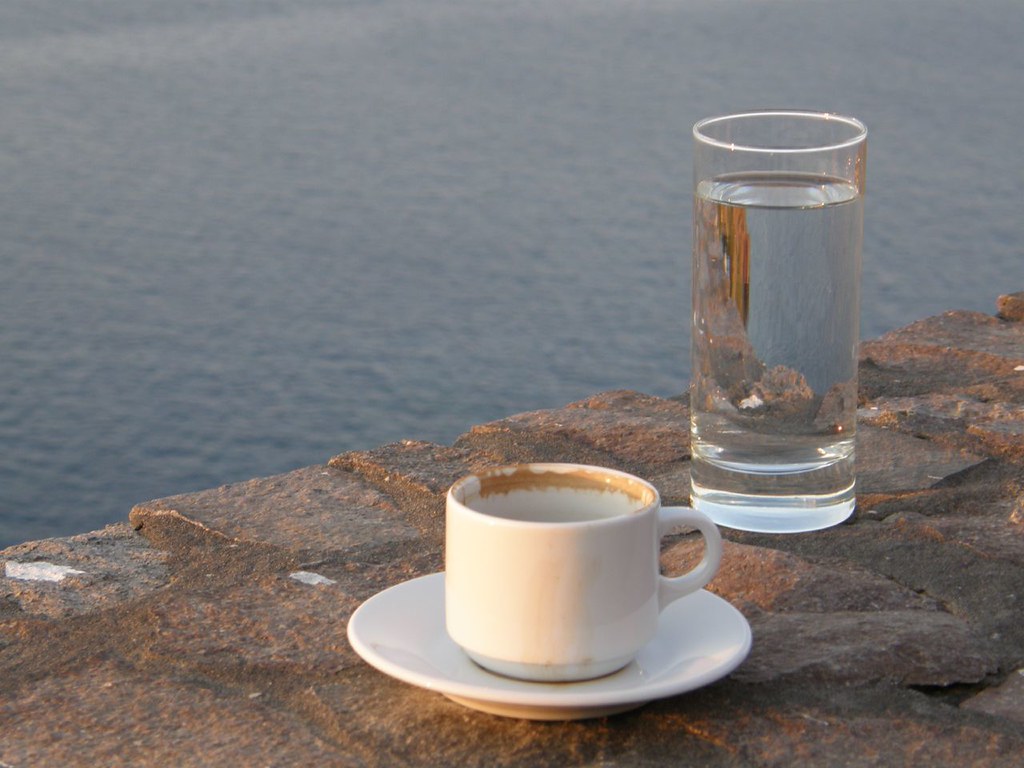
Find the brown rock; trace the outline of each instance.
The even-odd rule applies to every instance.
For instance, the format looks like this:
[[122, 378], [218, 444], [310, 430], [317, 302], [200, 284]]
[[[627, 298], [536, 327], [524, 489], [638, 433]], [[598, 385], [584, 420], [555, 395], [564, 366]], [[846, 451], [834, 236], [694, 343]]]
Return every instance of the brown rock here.
[[444, 497], [448, 487], [461, 476], [489, 465], [504, 463], [500, 458], [480, 452], [472, 454], [463, 448], [448, 448], [431, 443], [412, 441], [405, 441], [387, 445], [372, 451], [352, 452], [336, 456], [330, 460], [331, 467], [359, 476], [366, 483], [381, 490], [400, 513], [400, 517], [432, 546], [440, 546], [444, 536]]
[[22, 686], [0, 693], [0, 762], [4, 765], [88, 765], [121, 766], [281, 765], [347, 764], [349, 759], [295, 715], [272, 705], [262, 691], [226, 691], [165, 675], [145, 673], [112, 662], [95, 662], [61, 675], [26, 681]]
[[[978, 682], [999, 664], [965, 622], [941, 611], [939, 603], [862, 567], [835, 558], [813, 563], [790, 553], [726, 541], [721, 569], [708, 588], [747, 612], [754, 631], [754, 647], [747, 662], [732, 676], [739, 681], [763, 683], [796, 677], [820, 682], [853, 683], [896, 682], [907, 685], [944, 685]], [[663, 555], [663, 564], [669, 573], [687, 570], [700, 554], [701, 542], [686, 540], [671, 547]]]
[[161, 528], [183, 522], [207, 539], [265, 544], [297, 552], [314, 553], [336, 552], [383, 542], [410, 541], [417, 538], [417, 531], [401, 519], [392, 501], [355, 474], [326, 466], [315, 466], [267, 478], [260, 478], [205, 491], [160, 499], [137, 505], [130, 513], [130, 522], [147, 537], [158, 536]]
[[[827, 558], [814, 562], [781, 550], [742, 544], [726, 540], [723, 544], [722, 564], [709, 589], [743, 609], [753, 608], [753, 613], [834, 613], [915, 610], [939, 610], [938, 603], [871, 570], [838, 558]], [[689, 538], [674, 544], [661, 555], [666, 573], [678, 573], [689, 569], [699, 558], [703, 545], [699, 538]]]
[[1017, 506], [1010, 500], [1002, 500], [976, 516], [924, 516], [912, 513], [902, 513], [893, 520], [905, 536], [953, 545], [969, 551], [980, 559], [1005, 561], [1024, 567], [1024, 524], [1013, 519]]
[[1024, 723], [1024, 668], [1010, 673], [1004, 682], [991, 688], [987, 689], [963, 702], [960, 706], [965, 709], [984, 713]]
[[667, 464], [651, 470], [643, 475], [659, 492], [663, 505], [689, 505], [691, 492], [690, 465], [689, 461], [678, 464]]
[[[739, 537], [746, 543], [765, 545], [769, 539], [772, 545], [816, 562], [827, 557], [836, 557], [863, 567], [938, 602], [950, 614], [966, 622], [974, 636], [984, 643], [984, 650], [1000, 660], [999, 667], [1024, 664], [1024, 624], [1019, 620], [1024, 611], [1024, 570], [1016, 560], [1004, 555], [1016, 551], [1019, 531], [1010, 520], [1012, 500], [1003, 500], [1003, 510], [985, 508], [975, 511], [978, 522], [990, 517], [991, 523], [979, 523], [975, 531], [986, 527], [993, 539], [985, 544], [994, 550], [990, 553], [977, 548], [968, 535], [973, 526], [947, 513], [931, 517], [915, 513], [897, 512], [878, 522], [863, 520], [814, 534], [780, 537], [745, 534]], [[960, 502], [961, 515], [971, 515]]]
[[353, 751], [371, 766], [419, 765], [494, 768], [521, 766], [525, 768], [561, 768], [572, 765], [616, 766], [677, 765], [684, 754], [688, 764], [713, 767], [742, 765], [729, 751], [685, 729], [655, 725], [639, 711], [596, 720], [542, 723], [492, 716], [457, 705], [440, 694], [398, 682], [366, 667], [344, 672], [342, 678], [304, 691], [309, 710], [317, 712], [323, 728], [341, 743], [353, 745]]
[[997, 312], [999, 317], [1005, 320], [1012, 321], [1020, 321], [1024, 320], [1024, 292], [1018, 292], [999, 296], [997, 300]]
[[799, 679], [817, 683], [856, 684], [887, 682], [910, 686], [946, 686], [980, 681], [998, 669], [997, 659], [963, 621], [943, 612], [922, 610], [871, 612], [770, 614], [752, 619], [754, 645], [749, 658], [733, 676], [738, 681], [762, 683], [788, 679]]
[[1004, 321], [981, 313], [950, 312], [943, 315], [923, 320], [861, 345], [860, 392], [862, 401], [884, 396], [908, 396], [939, 393], [977, 394], [991, 400], [1023, 401], [1024, 381], [1016, 368], [1024, 363], [1024, 325]]
[[965, 446], [969, 446], [981, 458], [980, 454], [1018, 458], [1024, 454], [1024, 405], [1016, 403], [994, 402], [980, 397], [954, 393], [943, 393], [907, 397], [877, 398], [858, 412], [862, 423], [891, 426], [902, 431], [928, 435], [948, 446], [963, 446], [959, 449], [965, 458], [971, 455]]
[[408, 494], [443, 496], [451, 484], [461, 477], [482, 466], [481, 458], [464, 449], [452, 448], [421, 441], [403, 441], [398, 443], [389, 444], [373, 450], [352, 452], [336, 456], [328, 463], [332, 467], [359, 474], [379, 487], [387, 488], [393, 492], [396, 487]]
[[873, 349], [880, 346], [927, 347], [937, 347], [952, 352], [964, 352], [1001, 358], [1009, 362], [1024, 362], [1024, 328], [981, 313], [961, 311], [952, 311], [922, 320], [887, 334], [878, 341], [869, 343]]
[[642, 726], [652, 730], [672, 728], [698, 734], [734, 756], [736, 764], [786, 768], [790, 766], [983, 766], [1016, 767], [1024, 746], [1024, 730], [962, 715], [954, 707], [933, 705], [926, 697], [889, 686], [837, 686], [776, 684], [755, 686], [727, 682], [666, 705], [652, 705]]
[[1024, 406], [1012, 421], [997, 422], [991, 421], [979, 424], [973, 424], [968, 427], [968, 432], [982, 439], [984, 445], [995, 455], [1018, 461], [1024, 459]]
[[[680, 400], [665, 399], [628, 391], [612, 391], [558, 409], [531, 412], [475, 427], [458, 441], [458, 445], [504, 456], [515, 461], [550, 460], [609, 465], [644, 472], [654, 471], [664, 465], [682, 461], [689, 457], [689, 407]], [[530, 446], [526, 452], [507, 450], [510, 441], [517, 441], [519, 446]]]
[[918, 490], [928, 488], [949, 476], [981, 463], [985, 457], [975, 455], [961, 449], [944, 446], [934, 442], [861, 423], [857, 432], [856, 454], [858, 493], [873, 493]]
[[[96, 532], [65, 538], [28, 542], [0, 551], [0, 615], [60, 618], [106, 609], [143, 596], [168, 583], [167, 554], [153, 547], [126, 524], [116, 524]], [[5, 568], [5, 564], [50, 564], [74, 570], [59, 581], [10, 578], [4, 575], [15, 568]]]
[[[161, 658], [178, 662], [189, 659], [202, 668], [214, 666], [285, 670], [299, 674], [315, 672], [332, 673], [357, 662], [357, 658], [345, 639], [347, 620], [362, 600], [347, 593], [342, 584], [332, 579], [318, 583], [304, 583], [286, 573], [258, 577], [247, 583], [224, 589], [190, 592], [177, 591], [160, 600], [148, 602], [137, 614], [137, 635], [145, 640], [135, 650], [144, 659]], [[322, 579], [330, 578], [314, 571], [295, 571], [299, 574], [315, 574]]]

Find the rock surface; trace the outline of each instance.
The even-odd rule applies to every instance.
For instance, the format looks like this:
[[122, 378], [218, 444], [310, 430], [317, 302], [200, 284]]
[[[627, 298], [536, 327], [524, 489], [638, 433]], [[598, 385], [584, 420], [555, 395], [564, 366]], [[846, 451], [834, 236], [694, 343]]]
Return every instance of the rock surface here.
[[[321, 466], [140, 504], [123, 524], [71, 538], [26, 543], [0, 552], [0, 765], [333, 765], [630, 766], [949, 765], [1020, 766], [1024, 749], [1024, 333], [1020, 293], [1000, 298], [998, 317], [957, 311], [920, 321], [862, 346], [858, 442], [858, 508], [848, 523], [814, 534], [775, 536], [727, 531], [723, 566], [709, 588], [743, 611], [752, 626], [755, 641], [749, 658], [726, 680], [612, 717], [555, 724], [488, 716], [383, 675], [362, 662], [346, 641], [346, 622], [360, 602], [387, 587], [443, 568], [443, 495], [450, 482], [469, 471], [497, 463], [531, 460], [579, 461], [617, 467], [651, 478], [667, 503], [687, 503], [689, 492], [689, 400], [619, 391], [474, 427], [450, 446], [408, 441], [336, 456]], [[700, 541], [683, 532], [666, 540], [662, 560], [667, 572], [685, 569], [699, 555]]]

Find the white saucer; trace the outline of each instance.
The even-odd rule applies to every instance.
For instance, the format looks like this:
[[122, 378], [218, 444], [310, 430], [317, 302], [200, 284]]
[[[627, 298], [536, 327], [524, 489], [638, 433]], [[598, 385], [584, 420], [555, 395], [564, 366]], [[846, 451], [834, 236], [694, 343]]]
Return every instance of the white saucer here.
[[654, 700], [693, 690], [727, 675], [745, 659], [751, 647], [751, 629], [742, 614], [725, 600], [703, 590], [672, 603], [662, 612], [656, 637], [640, 650], [635, 660], [618, 672], [600, 679], [571, 683], [540, 683], [515, 680], [489, 673], [470, 660], [445, 632], [443, 572], [401, 583], [370, 598], [357, 609], [348, 623], [348, 638], [355, 651], [372, 667], [405, 682], [438, 692], [468, 707], [497, 715], [538, 720], [568, 720], [602, 716], [623, 712]]

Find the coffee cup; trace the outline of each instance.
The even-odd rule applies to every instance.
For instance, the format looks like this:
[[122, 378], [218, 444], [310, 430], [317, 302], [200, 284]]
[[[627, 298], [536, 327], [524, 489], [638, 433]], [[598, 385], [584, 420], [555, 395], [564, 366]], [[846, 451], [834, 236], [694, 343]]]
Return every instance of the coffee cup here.
[[[535, 463], [493, 468], [462, 478], [449, 489], [446, 500], [445, 605], [447, 634], [478, 664], [493, 673], [524, 680], [552, 682], [586, 680], [610, 674], [627, 665], [656, 632], [660, 611], [671, 602], [699, 590], [715, 575], [723, 552], [719, 531], [708, 516], [690, 508], [662, 507], [657, 490], [645, 480], [617, 470], [583, 465]], [[705, 540], [703, 559], [687, 573], [672, 577], [661, 576], [659, 564], [660, 541], [668, 532], [683, 524], [698, 529]]]

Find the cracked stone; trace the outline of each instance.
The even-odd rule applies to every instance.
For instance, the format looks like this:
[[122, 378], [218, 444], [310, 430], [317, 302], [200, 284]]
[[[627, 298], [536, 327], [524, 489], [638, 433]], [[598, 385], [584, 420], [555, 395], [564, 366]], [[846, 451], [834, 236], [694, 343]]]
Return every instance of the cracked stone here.
[[[961, 444], [971, 442], [978, 452], [1011, 458], [1024, 456], [1024, 406], [1016, 403], [993, 402], [955, 392], [876, 399], [857, 413], [863, 424], [894, 425], [917, 432], [925, 432], [944, 443]], [[962, 451], [965, 457], [972, 454]]]
[[485, 452], [470, 452], [460, 448], [448, 448], [431, 443], [415, 441], [404, 441], [383, 446], [379, 449], [341, 454], [331, 459], [330, 466], [362, 477], [364, 481], [383, 491], [399, 510], [402, 518], [430, 544], [439, 545], [444, 538], [444, 495], [451, 484], [464, 475], [494, 464], [504, 463], [500, 458]]
[[[811, 613], [864, 612], [888, 610], [938, 610], [940, 606], [933, 600], [861, 566], [836, 558], [826, 558], [813, 562], [788, 552], [724, 540], [722, 566], [707, 588], [743, 609], [751, 606], [758, 612], [786, 613], [791, 612]], [[689, 538], [672, 545], [662, 553], [662, 563], [666, 573], [682, 573], [698, 561], [703, 548], [702, 539]]]
[[998, 662], [963, 620], [942, 612], [921, 610], [888, 610], [879, 612], [801, 613], [770, 614], [750, 619], [755, 641], [750, 656], [732, 676], [738, 681], [758, 683], [797, 679], [822, 683], [855, 684], [889, 682], [909, 686], [946, 686], [963, 683], [976, 683], [998, 669]]
[[[832, 558], [814, 563], [790, 553], [725, 541], [722, 566], [708, 588], [741, 608], [748, 615], [755, 637], [751, 655], [733, 676], [737, 680], [759, 683], [795, 678], [846, 684], [888, 681], [909, 685], [945, 685], [977, 682], [999, 665], [967, 623], [941, 610], [938, 603], [867, 569]], [[685, 540], [664, 551], [661, 562], [668, 573], [684, 572], [698, 558], [702, 545], [699, 540]]]
[[138, 505], [131, 511], [130, 522], [146, 536], [156, 535], [161, 527], [182, 521], [193, 527], [198, 534], [214, 539], [266, 544], [297, 552], [336, 552], [383, 542], [412, 541], [419, 537], [416, 530], [403, 521], [389, 498], [354, 474], [325, 466], [313, 466], [288, 473], [224, 486], [206, 491], [163, 498]]
[[368, 451], [359, 451], [338, 455], [331, 459], [330, 466], [358, 473], [380, 486], [401, 486], [408, 492], [426, 495], [443, 495], [455, 481], [480, 466], [480, 457], [474, 458], [472, 452], [421, 441], [403, 441]]
[[0, 570], [0, 614], [40, 617], [55, 619], [101, 610], [136, 599], [165, 585], [168, 580], [167, 553], [157, 550], [125, 524], [116, 524], [95, 532], [68, 537], [23, 543], [0, 551], [0, 564], [11, 562], [26, 564], [46, 563], [71, 569], [60, 581], [9, 578], [4, 575], [6, 569]]
[[981, 463], [985, 457], [901, 433], [864, 424], [858, 426], [856, 453], [858, 493], [872, 493], [917, 490], [931, 487], [948, 476]]
[[727, 682], [683, 699], [677, 713], [670, 706], [650, 705], [650, 721], [642, 723], [656, 733], [659, 722], [656, 713], [666, 720], [662, 726], [699, 734], [735, 757], [737, 765], [785, 768], [805, 765], [816, 766], [963, 765], [1017, 768], [1024, 745], [1024, 731], [1011, 727], [996, 728], [982, 718], [965, 718], [953, 707], [933, 705], [926, 697], [887, 686], [843, 687], [780, 684], [753, 686]]
[[961, 703], [962, 708], [1024, 723], [1024, 669], [1019, 669], [1011, 673], [1001, 685], [989, 688]]
[[328, 673], [356, 664], [357, 658], [345, 639], [347, 620], [365, 595], [351, 596], [340, 583], [311, 585], [296, 581], [284, 573], [269, 575], [221, 590], [202, 592], [177, 592], [150, 603], [132, 620], [140, 622], [136, 635], [146, 639], [140, 650], [145, 656], [175, 659], [196, 658], [203, 665], [247, 666], [256, 668]]
[[728, 753], [698, 736], [677, 728], [647, 729], [637, 713], [585, 721], [539, 723], [488, 715], [462, 707], [438, 693], [409, 686], [369, 669], [345, 671], [343, 681], [315, 686], [305, 695], [343, 735], [356, 754], [369, 765], [453, 765], [486, 768], [521, 766], [532, 768], [563, 768], [568, 765], [628, 766], [676, 764], [683, 753], [692, 764], [711, 767], [737, 765]]
[[944, 348], [1000, 357], [1012, 362], [1024, 362], [1024, 328], [1014, 323], [1010, 323], [982, 313], [962, 311], [952, 311], [925, 319], [886, 334], [877, 342], [869, 342], [873, 347], [887, 344], [892, 346], [913, 345]]
[[40, 680], [29, 680], [17, 689], [0, 693], [0, 722], [4, 723], [0, 743], [0, 765], [45, 765], [166, 766], [175, 765], [293, 765], [342, 764], [346, 757], [294, 714], [261, 702], [259, 698], [242, 697], [169, 677], [139, 672], [113, 662], [95, 662], [85, 667]]
[[555, 409], [530, 412], [475, 427], [460, 440], [460, 444], [474, 447], [487, 444], [485, 438], [497, 435], [517, 435], [538, 445], [546, 441], [565, 446], [571, 457], [562, 460], [603, 464], [648, 471], [689, 458], [690, 408], [682, 401], [645, 395], [637, 392], [621, 390], [608, 392]]
[[1016, 367], [1024, 364], [1024, 324], [1007, 322], [984, 314], [971, 312], [951, 312], [944, 315], [927, 319], [861, 344], [859, 373], [861, 399], [869, 401], [881, 396], [892, 397], [939, 393], [976, 394], [989, 400], [1024, 401], [1024, 381]]
[[928, 539], [935, 542], [961, 546], [977, 556], [989, 560], [1002, 560], [1024, 567], [1024, 524], [1013, 520], [1016, 504], [1008, 500], [999, 503], [998, 507], [986, 509], [984, 515], [951, 517], [943, 516], [924, 516], [912, 513], [901, 513], [891, 521], [900, 527], [907, 536], [919, 539]]

